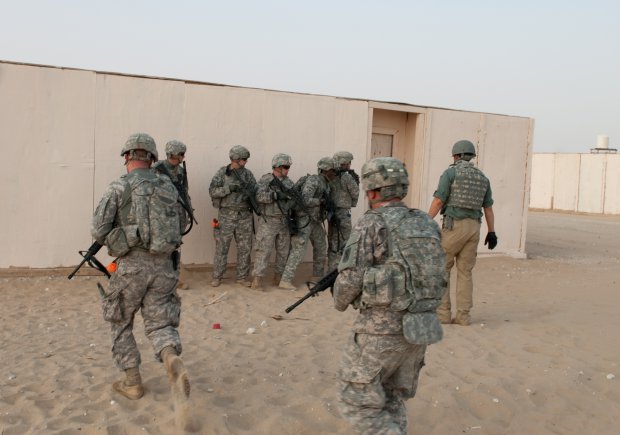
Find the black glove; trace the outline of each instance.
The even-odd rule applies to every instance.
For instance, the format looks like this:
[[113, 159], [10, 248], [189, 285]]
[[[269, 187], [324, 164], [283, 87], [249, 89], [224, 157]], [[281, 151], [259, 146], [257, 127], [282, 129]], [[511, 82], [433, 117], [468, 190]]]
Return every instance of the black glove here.
[[240, 190], [240, 186], [237, 184], [229, 184], [229, 188], [230, 192], [236, 192]]
[[496, 232], [489, 232], [486, 237], [484, 243], [486, 246], [488, 243], [488, 249], [493, 250], [497, 245], [498, 239], [495, 233]]

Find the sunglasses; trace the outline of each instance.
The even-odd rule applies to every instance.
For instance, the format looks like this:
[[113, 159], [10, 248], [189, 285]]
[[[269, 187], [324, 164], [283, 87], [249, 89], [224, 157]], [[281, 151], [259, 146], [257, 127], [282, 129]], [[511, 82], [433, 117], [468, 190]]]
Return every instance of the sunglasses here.
[[290, 168], [290, 166], [288, 165], [281, 165], [280, 167], [284, 169], [289, 170]]
[[183, 152], [179, 153], [178, 153], [175, 155], [182, 157], [186, 156], [185, 155], [185, 153]]

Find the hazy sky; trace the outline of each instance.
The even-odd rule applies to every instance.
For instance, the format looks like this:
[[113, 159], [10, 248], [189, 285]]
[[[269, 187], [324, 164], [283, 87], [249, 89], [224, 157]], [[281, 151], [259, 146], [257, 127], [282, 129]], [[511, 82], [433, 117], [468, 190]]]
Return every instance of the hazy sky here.
[[0, 59], [12, 61], [166, 77], [281, 90], [381, 100], [530, 117], [535, 119], [534, 151], [585, 152], [596, 146], [597, 134], [608, 134], [611, 148], [620, 148], [620, 0], [560, 1], [404, 0], [258, 1], [62, 0], [0, 0]]

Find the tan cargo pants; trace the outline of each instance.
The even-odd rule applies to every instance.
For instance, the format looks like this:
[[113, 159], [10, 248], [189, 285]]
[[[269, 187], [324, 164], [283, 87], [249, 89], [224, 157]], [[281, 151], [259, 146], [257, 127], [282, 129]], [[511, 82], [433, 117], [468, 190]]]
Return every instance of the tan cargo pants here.
[[456, 285], [456, 308], [457, 312], [467, 316], [473, 305], [473, 288], [472, 271], [476, 263], [477, 251], [480, 235], [481, 222], [475, 219], [462, 219], [453, 221], [453, 228], [450, 230], [446, 229], [442, 229], [442, 246], [446, 253], [446, 269], [448, 277], [448, 286], [441, 303], [437, 310], [438, 316], [450, 318], [451, 313], [450, 286], [450, 272], [455, 263], [457, 268]]

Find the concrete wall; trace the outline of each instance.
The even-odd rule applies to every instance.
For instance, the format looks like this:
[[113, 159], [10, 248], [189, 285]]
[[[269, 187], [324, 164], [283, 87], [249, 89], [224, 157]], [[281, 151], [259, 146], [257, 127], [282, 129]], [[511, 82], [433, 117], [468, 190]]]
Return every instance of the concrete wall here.
[[[8, 158], [0, 179], [0, 199], [4, 205], [0, 230], [0, 268], [15, 267], [43, 268], [76, 265], [79, 259], [77, 251], [90, 245], [90, 220], [96, 204], [109, 183], [124, 172], [120, 150], [130, 133], [144, 131], [154, 136], [161, 154], [166, 140], [180, 139], [188, 145], [187, 160], [191, 196], [199, 223], [185, 239], [182, 258], [186, 264], [211, 264], [214, 247], [210, 222], [217, 214], [209, 199], [208, 188], [211, 178], [218, 168], [228, 163], [228, 150], [232, 145], [243, 144], [253, 153], [247, 167], [258, 177], [269, 171], [272, 154], [283, 151], [293, 155], [292, 179], [314, 172], [319, 158], [346, 148], [356, 156], [352, 166], [359, 173], [369, 151], [373, 109], [368, 101], [187, 82], [183, 81], [0, 62], [0, 149]], [[424, 114], [414, 118], [415, 153], [406, 150], [417, 170], [415, 205], [427, 209], [440, 174], [450, 162], [450, 149], [454, 141], [467, 136], [479, 146], [480, 165], [492, 180], [496, 204], [497, 228], [501, 243], [493, 253], [516, 254], [523, 252], [523, 235], [526, 223], [524, 196], [529, 177], [532, 119], [381, 103], [383, 109]], [[362, 199], [353, 213], [354, 220], [363, 213], [367, 203]]]
[[529, 207], [536, 209], [605, 214], [620, 214], [620, 154], [558, 154], [542, 153], [533, 155], [531, 191]]

